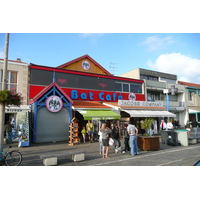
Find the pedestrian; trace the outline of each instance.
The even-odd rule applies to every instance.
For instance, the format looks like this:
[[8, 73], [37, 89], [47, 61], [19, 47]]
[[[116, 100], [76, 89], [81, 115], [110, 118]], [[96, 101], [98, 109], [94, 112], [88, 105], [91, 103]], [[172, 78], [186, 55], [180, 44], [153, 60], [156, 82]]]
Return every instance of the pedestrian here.
[[130, 151], [129, 141], [129, 137], [130, 137], [127, 131], [128, 124], [124, 124], [124, 141], [125, 147], [123, 151], [121, 152], [123, 153], [127, 153], [125, 152]]
[[138, 147], [137, 142], [138, 130], [135, 126], [135, 124], [134, 126], [132, 121], [128, 126], [127, 129], [129, 136], [130, 136], [129, 141], [130, 145], [131, 155], [134, 156], [135, 154], [138, 155]]
[[99, 153], [102, 154], [103, 143], [102, 142], [102, 131], [100, 129], [98, 133], [99, 137]]
[[168, 119], [167, 126], [167, 130], [172, 130], [173, 129], [173, 125]]
[[114, 146], [113, 144], [115, 152], [119, 151], [117, 149], [117, 144], [115, 143], [118, 143], [118, 148], [122, 147], [121, 146], [120, 137], [119, 133], [119, 129], [117, 125], [114, 125], [114, 127], [112, 131], [112, 137], [114, 141]]
[[160, 129], [162, 130], [166, 130], [167, 126], [164, 120], [161, 120]]
[[191, 124], [194, 131], [194, 136], [197, 137], [198, 135], [198, 123], [194, 118]]
[[103, 145], [102, 152], [102, 158], [109, 158], [111, 157], [108, 157], [109, 149], [109, 141], [110, 135], [108, 134], [112, 133], [112, 130], [106, 126], [106, 123], [103, 123], [101, 129], [100, 129], [102, 133], [102, 141]]
[[90, 122], [92, 121], [88, 120], [88, 123], [86, 125], [86, 130], [88, 134], [89, 140], [89, 142], [93, 142], [94, 132], [94, 124]]
[[83, 139], [84, 144], [86, 139], [86, 134], [87, 132], [85, 128], [85, 126], [83, 126], [81, 131]]
[[4, 125], [4, 130], [6, 133], [7, 142], [10, 143], [12, 143], [12, 129], [14, 126], [10, 124], [9, 120], [5, 126]]

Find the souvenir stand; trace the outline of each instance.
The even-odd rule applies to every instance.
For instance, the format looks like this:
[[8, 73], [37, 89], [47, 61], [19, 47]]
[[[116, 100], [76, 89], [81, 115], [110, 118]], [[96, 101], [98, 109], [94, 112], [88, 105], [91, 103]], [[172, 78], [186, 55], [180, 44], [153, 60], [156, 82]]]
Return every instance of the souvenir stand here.
[[18, 133], [19, 137], [19, 142], [18, 147], [28, 146], [30, 145], [29, 136], [29, 119], [28, 112], [26, 112], [26, 114], [25, 123], [23, 123], [19, 124], [19, 129]]
[[74, 117], [71, 121], [70, 126], [69, 125], [70, 129], [69, 133], [70, 131], [69, 140], [69, 145], [73, 146], [73, 145], [81, 143], [80, 142], [80, 138], [78, 136], [79, 133], [78, 128], [79, 128], [78, 125], [78, 119], [77, 119]]

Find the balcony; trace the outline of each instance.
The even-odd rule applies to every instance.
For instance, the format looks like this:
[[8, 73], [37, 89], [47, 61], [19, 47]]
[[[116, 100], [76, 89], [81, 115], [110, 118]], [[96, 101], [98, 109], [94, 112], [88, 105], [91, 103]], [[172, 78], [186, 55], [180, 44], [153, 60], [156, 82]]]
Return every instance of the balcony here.
[[[170, 101], [170, 110], [179, 110], [181, 111], [185, 110], [185, 102], [175, 101]], [[166, 107], [166, 101], [159, 101], [158, 102], [162, 102], [163, 103], [163, 107]], [[156, 102], [158, 101], [156, 101], [154, 101]]]
[[162, 82], [149, 80], [146, 80], [146, 87], [147, 89], [156, 90], [161, 90], [166, 89], [166, 82]]

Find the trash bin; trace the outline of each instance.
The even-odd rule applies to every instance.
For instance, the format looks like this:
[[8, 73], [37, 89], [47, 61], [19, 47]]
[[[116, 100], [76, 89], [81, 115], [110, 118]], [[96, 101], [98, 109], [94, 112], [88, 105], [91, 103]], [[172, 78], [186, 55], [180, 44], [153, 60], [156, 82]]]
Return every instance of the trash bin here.
[[160, 131], [161, 137], [161, 143], [164, 144], [168, 144], [168, 135], [167, 131], [163, 130]]
[[167, 131], [168, 137], [168, 139], [167, 144], [171, 146], [177, 146], [178, 145], [178, 141], [177, 132], [173, 131]]

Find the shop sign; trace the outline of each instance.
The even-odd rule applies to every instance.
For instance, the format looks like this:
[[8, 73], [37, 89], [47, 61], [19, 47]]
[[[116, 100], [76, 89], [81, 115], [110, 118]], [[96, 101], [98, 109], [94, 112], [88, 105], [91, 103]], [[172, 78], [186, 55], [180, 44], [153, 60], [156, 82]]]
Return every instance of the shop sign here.
[[18, 107], [14, 107], [10, 106], [12, 107], [7, 106], [5, 107], [5, 111], [6, 113], [10, 113], [25, 112], [30, 111], [30, 110], [29, 106], [24, 106], [22, 105]]
[[146, 107], [163, 107], [163, 102], [155, 102], [143, 101], [139, 101], [123, 100], [118, 100], [118, 106], [131, 106]]
[[87, 61], [83, 61], [82, 64], [82, 68], [85, 70], [89, 70], [90, 68], [90, 63]]
[[4, 111], [6, 112], [13, 112], [11, 113], [16, 112], [22, 112], [24, 110], [20, 109], [9, 109], [9, 108]]
[[71, 93], [71, 99], [74, 100], [79, 100], [77, 99], [86, 100], [93, 100], [97, 99], [95, 97], [97, 96], [98, 98], [98, 100], [103, 101], [117, 101], [115, 100], [119, 99], [117, 100], [122, 99], [124, 98], [122, 96], [117, 94], [118, 93], [107, 94], [104, 92], [98, 92], [98, 94], [97, 94], [96, 93], [94, 98], [94, 94], [92, 91], [85, 93], [87, 92], [81, 92], [77, 90], [72, 90]]
[[60, 97], [56, 96], [50, 96], [46, 101], [46, 105], [47, 109], [51, 112], [58, 112], [62, 109], [63, 105], [62, 99]]

